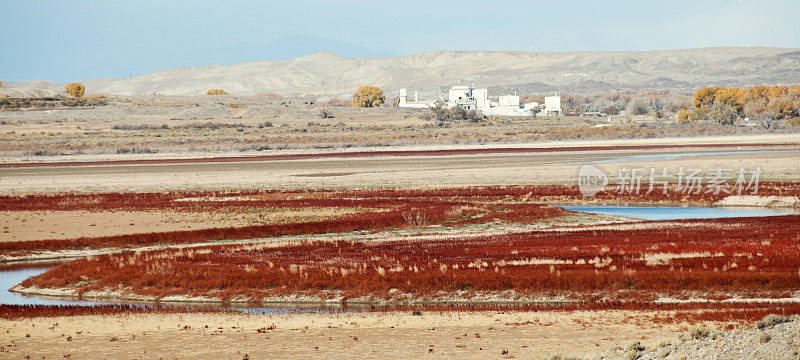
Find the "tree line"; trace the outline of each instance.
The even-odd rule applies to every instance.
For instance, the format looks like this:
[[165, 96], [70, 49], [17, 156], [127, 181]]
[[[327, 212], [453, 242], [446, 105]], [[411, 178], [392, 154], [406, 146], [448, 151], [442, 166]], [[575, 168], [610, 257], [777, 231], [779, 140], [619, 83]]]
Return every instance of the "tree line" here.
[[723, 124], [734, 124], [740, 120], [746, 118], [763, 122], [769, 126], [773, 121], [785, 121], [793, 125], [800, 125], [800, 86], [770, 86], [758, 85], [742, 89], [721, 87], [708, 87], [699, 89], [694, 95], [690, 107], [679, 111], [676, 116], [678, 122], [689, 122], [701, 119], [715, 120]]

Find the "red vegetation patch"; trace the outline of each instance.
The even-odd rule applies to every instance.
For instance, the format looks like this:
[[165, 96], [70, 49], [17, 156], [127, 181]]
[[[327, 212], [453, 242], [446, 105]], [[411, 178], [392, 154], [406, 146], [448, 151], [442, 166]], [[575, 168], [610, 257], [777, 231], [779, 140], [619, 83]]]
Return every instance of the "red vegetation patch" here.
[[[567, 200], [579, 200], [583, 198], [576, 185], [527, 185], [523, 186], [497, 186], [418, 189], [343, 189], [286, 190], [191, 191], [177, 191], [154, 193], [121, 193], [0, 196], [0, 211], [77, 210], [91, 211], [168, 209], [186, 211], [262, 208], [347, 207], [371, 207], [389, 204], [396, 205], [411, 201], [438, 202], [445, 201], [467, 203], [538, 201], [556, 198]], [[672, 189], [665, 196], [658, 188], [649, 194], [618, 194], [612, 188], [596, 195], [592, 199], [622, 202], [636, 202], [640, 203], [655, 202], [709, 204], [727, 195], [702, 192], [688, 194]], [[800, 196], [800, 183], [761, 182], [759, 186], [759, 196]], [[198, 201], [175, 201], [194, 197]]]
[[79, 291], [122, 289], [136, 294], [160, 297], [171, 295], [199, 295], [228, 299], [237, 298], [258, 301], [264, 297], [297, 294], [328, 296], [339, 294], [346, 298], [369, 296], [391, 298], [399, 292], [417, 298], [435, 298], [443, 294], [458, 294], [462, 297], [513, 290], [517, 295], [530, 297], [561, 296], [586, 301], [607, 299], [649, 301], [661, 296], [724, 298], [735, 296], [750, 297], [784, 297], [800, 288], [800, 216], [687, 221], [670, 228], [628, 230], [538, 231], [521, 234], [490, 236], [462, 241], [446, 240], [376, 242], [315, 242], [292, 246], [269, 247], [263, 244], [210, 246], [201, 248], [114, 255], [78, 260], [59, 266], [44, 274], [26, 281], [22, 285], [49, 288], [73, 287]]
[[[67, 194], [57, 195], [0, 196], [0, 211], [75, 210], [100, 211], [165, 210], [180, 211], [203, 211], [219, 213], [262, 209], [292, 209], [296, 210], [321, 207], [367, 209], [374, 210], [348, 215], [343, 215], [331, 220], [298, 222], [270, 225], [248, 226], [72, 239], [10, 242], [0, 243], [0, 255], [18, 255], [28, 251], [115, 247], [133, 247], [146, 245], [191, 243], [223, 239], [242, 239], [292, 235], [342, 232], [360, 230], [378, 230], [395, 227], [438, 224], [450, 226], [490, 222], [496, 220], [525, 223], [560, 216], [565, 211], [544, 206], [540, 203], [577, 201], [582, 198], [576, 186], [544, 185], [540, 186], [500, 186], [432, 189], [401, 189], [216, 191], [186, 191], [154, 193]], [[597, 201], [611, 203], [709, 204], [722, 198], [725, 194], [685, 194], [672, 190], [665, 195], [658, 190], [648, 194], [620, 194], [605, 192], [594, 196]], [[800, 183], [762, 183], [759, 190], [762, 195], [797, 196], [800, 192]], [[195, 201], [179, 201], [189, 198]]]
[[208, 308], [163, 307], [161, 306], [145, 306], [125, 304], [83, 306], [65, 305], [14, 305], [0, 304], [0, 318], [11, 320], [24, 318], [69, 316], [92, 315], [130, 314], [147, 313], [179, 313], [194, 312], [213, 313], [227, 311], [222, 309]]
[[[510, 222], [528, 222], [560, 216], [568, 211], [532, 203], [520, 203], [515, 191], [503, 191], [499, 189], [465, 190], [451, 194], [445, 193], [406, 192], [391, 190], [363, 191], [313, 191], [202, 193], [128, 194], [72, 195], [9, 198], [0, 208], [11, 210], [70, 209], [95, 210], [194, 209], [219, 211], [227, 209], [295, 209], [327, 207], [364, 209], [369, 208], [376, 210], [340, 216], [330, 220], [312, 221], [166, 232], [134, 234], [89, 238], [8, 242], [0, 243], [0, 253], [8, 255], [20, 254], [26, 251], [75, 249], [113, 247], [134, 247], [161, 244], [183, 244], [228, 239], [247, 239], [306, 234], [337, 233], [359, 230], [380, 230], [390, 228], [439, 224], [450, 226], [488, 222], [499, 220]], [[205, 201], [174, 201], [185, 198], [209, 199]], [[218, 201], [217, 198], [234, 200]]]

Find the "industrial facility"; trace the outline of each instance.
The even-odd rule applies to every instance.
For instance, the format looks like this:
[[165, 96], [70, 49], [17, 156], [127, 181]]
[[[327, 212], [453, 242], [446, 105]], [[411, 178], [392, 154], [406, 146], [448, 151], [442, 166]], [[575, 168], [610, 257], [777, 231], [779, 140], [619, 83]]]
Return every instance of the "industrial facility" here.
[[499, 96], [496, 102], [489, 99], [488, 90], [484, 88], [474, 88], [470, 86], [453, 86], [448, 93], [448, 98], [446, 102], [441, 92], [438, 100], [420, 100], [416, 90], [413, 102], [408, 100], [407, 92], [405, 88], [400, 89], [398, 107], [415, 108], [431, 108], [441, 104], [449, 108], [460, 107], [466, 110], [476, 110], [486, 115], [515, 116], [552, 116], [563, 115], [560, 97], [556, 94], [544, 97], [544, 105], [534, 102], [522, 104], [518, 95], [505, 95]]

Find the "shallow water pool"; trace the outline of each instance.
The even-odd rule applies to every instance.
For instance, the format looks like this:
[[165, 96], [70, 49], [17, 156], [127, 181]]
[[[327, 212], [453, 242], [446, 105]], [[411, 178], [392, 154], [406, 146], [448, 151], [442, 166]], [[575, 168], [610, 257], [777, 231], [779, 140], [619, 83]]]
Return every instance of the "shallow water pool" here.
[[707, 219], [749, 217], [779, 216], [796, 214], [800, 213], [796, 210], [790, 209], [779, 209], [755, 207], [643, 207], [617, 206], [559, 206], [563, 209], [587, 213], [618, 216], [644, 220], [673, 220], [696, 219]]

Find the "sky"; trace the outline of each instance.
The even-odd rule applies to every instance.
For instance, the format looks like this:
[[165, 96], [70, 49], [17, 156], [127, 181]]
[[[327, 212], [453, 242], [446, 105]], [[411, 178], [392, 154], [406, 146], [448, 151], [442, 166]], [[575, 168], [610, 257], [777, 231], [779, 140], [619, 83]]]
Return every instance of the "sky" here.
[[798, 0], [680, 0], [658, 1], [643, 0], [501, 1], [433, 1], [404, 0], [393, 2], [379, 0], [367, 1], [267, 1], [143, 0], [131, 1], [0, 0], [0, 81], [79, 81], [107, 77], [128, 77], [181, 66], [222, 65], [263, 59], [280, 60], [326, 50], [345, 56], [373, 56], [406, 55], [432, 50], [625, 51], [728, 46], [764, 46], [800, 48], [800, 22], [796, 21], [800, 6]]

